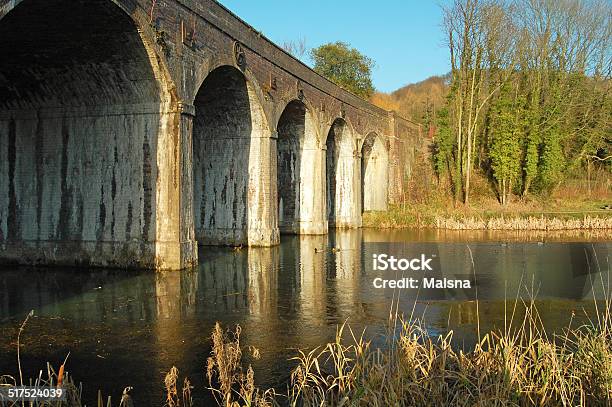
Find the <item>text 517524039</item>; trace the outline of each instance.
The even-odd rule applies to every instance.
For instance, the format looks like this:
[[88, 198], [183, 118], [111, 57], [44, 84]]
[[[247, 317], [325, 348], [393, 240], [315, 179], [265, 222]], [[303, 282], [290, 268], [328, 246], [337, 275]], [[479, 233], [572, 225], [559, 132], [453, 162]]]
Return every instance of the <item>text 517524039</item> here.
[[50, 401], [66, 401], [66, 390], [62, 387], [32, 386], [14, 386], [0, 385], [0, 403], [5, 402], [10, 402], [33, 401], [39, 402]]

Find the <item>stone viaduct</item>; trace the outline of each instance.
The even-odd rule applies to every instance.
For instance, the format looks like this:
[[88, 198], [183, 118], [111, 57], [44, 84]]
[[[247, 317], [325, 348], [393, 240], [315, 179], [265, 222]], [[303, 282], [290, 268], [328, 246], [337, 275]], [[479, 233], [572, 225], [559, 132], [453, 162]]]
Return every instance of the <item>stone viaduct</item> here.
[[181, 269], [197, 264], [198, 245], [234, 245], [267, 246], [278, 244], [280, 233], [325, 234], [329, 227], [360, 228], [362, 210], [381, 210], [398, 199], [407, 182], [420, 128], [343, 90], [302, 64], [213, 0], [0, 0], [0, 261], [5, 264], [77, 265], [162, 269]]

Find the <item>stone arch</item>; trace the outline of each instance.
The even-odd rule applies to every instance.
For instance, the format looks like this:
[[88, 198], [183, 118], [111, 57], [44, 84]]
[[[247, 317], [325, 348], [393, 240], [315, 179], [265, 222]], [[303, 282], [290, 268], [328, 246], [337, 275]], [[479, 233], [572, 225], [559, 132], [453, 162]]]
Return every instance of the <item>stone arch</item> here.
[[276, 122], [273, 114], [271, 114], [266, 107], [267, 103], [266, 102], [267, 100], [257, 78], [248, 67], [242, 69], [238, 67], [230, 61], [224, 61], [216, 60], [208, 66], [209, 60], [207, 64], [203, 64], [204, 68], [198, 71], [195, 82], [196, 83], [195, 90], [192, 94], [192, 103], [195, 103], [195, 99], [202, 88], [203, 84], [210, 76], [210, 74], [220, 69], [234, 68], [234, 69], [242, 74], [248, 86], [253, 101], [257, 101], [256, 106], [260, 108], [268, 128], [273, 129]]
[[327, 142], [329, 137], [332, 132], [333, 126], [338, 123], [343, 123], [344, 127], [345, 125], [349, 134], [350, 132], [350, 137], [353, 150], [355, 151], [358, 149], [357, 138], [356, 139], [357, 132], [350, 119], [346, 117], [333, 117], [332, 115], [332, 119], [327, 127], [323, 129], [323, 136], [322, 143], [325, 145]]
[[382, 138], [376, 132], [372, 132], [367, 135], [362, 144], [361, 149], [361, 211], [387, 210], [388, 192], [388, 151]]
[[281, 117], [289, 105], [295, 103], [300, 103], [304, 105], [307, 112], [312, 118], [316, 125], [315, 132], [315, 136], [318, 142], [321, 137], [321, 133], [319, 117], [317, 115], [317, 110], [311, 102], [305, 97], [300, 98], [294, 98], [284, 99], [279, 102], [275, 111], [274, 118], [276, 125], [280, 122]]
[[330, 226], [339, 227], [360, 227], [361, 221], [359, 198], [359, 182], [357, 181], [359, 172], [359, 161], [355, 156], [355, 139], [353, 131], [346, 119], [338, 118], [332, 124], [326, 138], [326, 197], [328, 218]]
[[285, 107], [278, 121], [277, 130], [278, 137], [277, 146], [277, 165], [279, 224], [282, 233], [321, 234], [326, 232], [326, 226], [323, 215], [322, 172], [322, 155], [318, 144], [317, 129], [312, 112], [303, 101], [296, 99], [289, 102]]
[[78, 2], [66, 0], [24, 1], [16, 3], [0, 21], [0, 141], [0, 240], [8, 243], [2, 256], [11, 257], [14, 250], [19, 250], [19, 260], [28, 263], [110, 265], [153, 268], [163, 264], [156, 241], [169, 241], [169, 228], [157, 222], [157, 213], [164, 204], [164, 192], [157, 188], [166, 171], [158, 167], [158, 154], [165, 148], [159, 144], [174, 130], [177, 118], [171, 111], [176, 108], [176, 99], [169, 75], [129, 14], [113, 0]]
[[274, 176], [272, 161], [271, 132], [264, 110], [259, 101], [254, 87], [239, 69], [225, 64], [211, 71], [200, 87], [194, 100], [195, 112], [192, 141], [193, 146], [194, 219], [196, 239], [200, 244], [225, 245], [269, 245], [278, 243], [278, 228], [276, 218], [276, 189], [271, 181]]

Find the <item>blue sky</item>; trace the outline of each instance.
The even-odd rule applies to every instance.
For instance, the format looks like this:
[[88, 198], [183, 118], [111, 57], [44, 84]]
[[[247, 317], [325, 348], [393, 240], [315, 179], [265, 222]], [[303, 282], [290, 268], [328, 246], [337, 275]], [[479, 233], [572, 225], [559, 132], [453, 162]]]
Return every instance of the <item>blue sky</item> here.
[[417, 82], [433, 75], [447, 73], [450, 68], [441, 27], [441, 14], [439, 2], [432, 0], [302, 0], [220, 0], [226, 7], [280, 46], [283, 42], [305, 38], [307, 47], [313, 48], [328, 42], [344, 41], [375, 60], [377, 65], [373, 72], [373, 82], [377, 89], [386, 92], [395, 90], [407, 84]]

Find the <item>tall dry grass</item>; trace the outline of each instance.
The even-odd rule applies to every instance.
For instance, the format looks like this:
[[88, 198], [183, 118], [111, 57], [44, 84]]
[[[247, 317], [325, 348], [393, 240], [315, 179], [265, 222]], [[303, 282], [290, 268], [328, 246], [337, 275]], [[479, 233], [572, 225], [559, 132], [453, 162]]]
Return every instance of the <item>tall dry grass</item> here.
[[[474, 347], [468, 351], [456, 350], [451, 346], [453, 331], [443, 336], [431, 336], [422, 322], [405, 320], [396, 316], [390, 319], [387, 347], [373, 347], [371, 341], [365, 339], [364, 332], [357, 336], [346, 323], [339, 327], [334, 341], [309, 351], [300, 350], [292, 360], [297, 364], [291, 374], [286, 395], [279, 396], [268, 390], [269, 398], [266, 405], [319, 406], [606, 406], [612, 405], [612, 302], [608, 299], [597, 309], [595, 319], [586, 325], [574, 326], [574, 314], [562, 333], [548, 336], [533, 299], [524, 302], [516, 297], [511, 311], [507, 312], [504, 329], [486, 333]], [[524, 312], [517, 322], [517, 307], [524, 307]], [[238, 344], [230, 341], [226, 346], [218, 342], [214, 346], [222, 348]], [[220, 326], [214, 327], [218, 338]], [[233, 405], [251, 405], [238, 403]]]
[[468, 230], [549, 231], [609, 231], [612, 227], [612, 210], [600, 210], [587, 212], [583, 211], [525, 212], [492, 212], [486, 211], [476, 212], [472, 209], [442, 209], [425, 205], [392, 206], [388, 211], [369, 212], [363, 213], [363, 226], [375, 228], [433, 228], [451, 230]]
[[[63, 386], [66, 393], [66, 401], [39, 401], [23, 403], [21, 402], [0, 402], [0, 406], [5, 407], [23, 407], [24, 405], [30, 407], [59, 407], [63, 406], [80, 407], [83, 405], [81, 401], [82, 390], [82, 386], [75, 384], [72, 377], [60, 367], [60, 371], [56, 372], [48, 362], [45, 370], [40, 370], [38, 376], [35, 378], [24, 381], [9, 375], [0, 375], [0, 387], [18, 386], [49, 387]], [[104, 407], [103, 403], [100, 407]]]
[[318, 406], [322, 405], [397, 406], [609, 406], [612, 401], [612, 355], [610, 317], [606, 317], [602, 331], [588, 327], [568, 328], [560, 337], [548, 338], [544, 332], [536, 309], [529, 304], [526, 318], [517, 330], [506, 332], [489, 332], [470, 352], [456, 351], [451, 347], [452, 332], [445, 336], [431, 337], [418, 325], [403, 321], [395, 343], [387, 349], [372, 349], [371, 344], [360, 336], [349, 343], [344, 342], [341, 327], [334, 343], [307, 353], [301, 352], [297, 359], [298, 365], [292, 375], [289, 397], [292, 405]]
[[[212, 335], [212, 355], [207, 359], [206, 375], [209, 385], [209, 389], [212, 393], [219, 406], [232, 407], [244, 406], [248, 407], [252, 406], [263, 407], [272, 406], [274, 398], [274, 389], [261, 390], [255, 386], [253, 369], [250, 364], [245, 372], [242, 366], [242, 349], [240, 343], [241, 327], [237, 326], [234, 332], [227, 332], [222, 329], [220, 323], [216, 322]], [[252, 352], [253, 358], [259, 358], [259, 351], [255, 348], [246, 348]]]
[[[243, 367], [243, 347], [240, 341], [241, 329], [238, 325], [234, 331], [224, 330], [218, 322], [215, 326], [211, 338], [213, 347], [205, 371], [208, 387], [217, 405], [226, 407], [311, 406], [451, 406], [612, 406], [612, 300], [607, 297], [603, 302], [595, 302], [596, 312], [588, 324], [575, 326], [573, 313], [567, 326], [561, 333], [548, 336], [533, 299], [523, 301], [517, 297], [507, 311], [503, 329], [485, 333], [471, 350], [457, 350], [452, 345], [453, 331], [441, 336], [430, 335], [423, 322], [410, 318], [404, 319], [391, 309], [386, 346], [374, 347], [363, 331], [357, 335], [347, 323], [340, 326], [333, 341], [309, 351], [299, 350], [291, 360], [294, 364], [286, 391], [258, 388], [252, 366]], [[178, 369], [174, 366], [164, 378], [165, 398], [163, 405], [169, 407], [193, 407], [191, 382], [186, 378], [181, 382]], [[53, 387], [61, 380], [68, 390], [69, 400], [65, 403], [35, 403], [30, 405], [49, 407], [82, 406], [80, 385], [76, 386], [67, 372], [57, 373], [47, 364], [46, 380], [41, 372], [33, 384]], [[118, 405], [127, 407], [135, 405], [129, 393], [132, 388], [126, 387]], [[98, 393], [97, 407], [111, 407], [112, 401]], [[18, 384], [17, 379], [2, 375], [0, 384]], [[259, 351], [246, 346], [247, 351], [257, 358]]]

